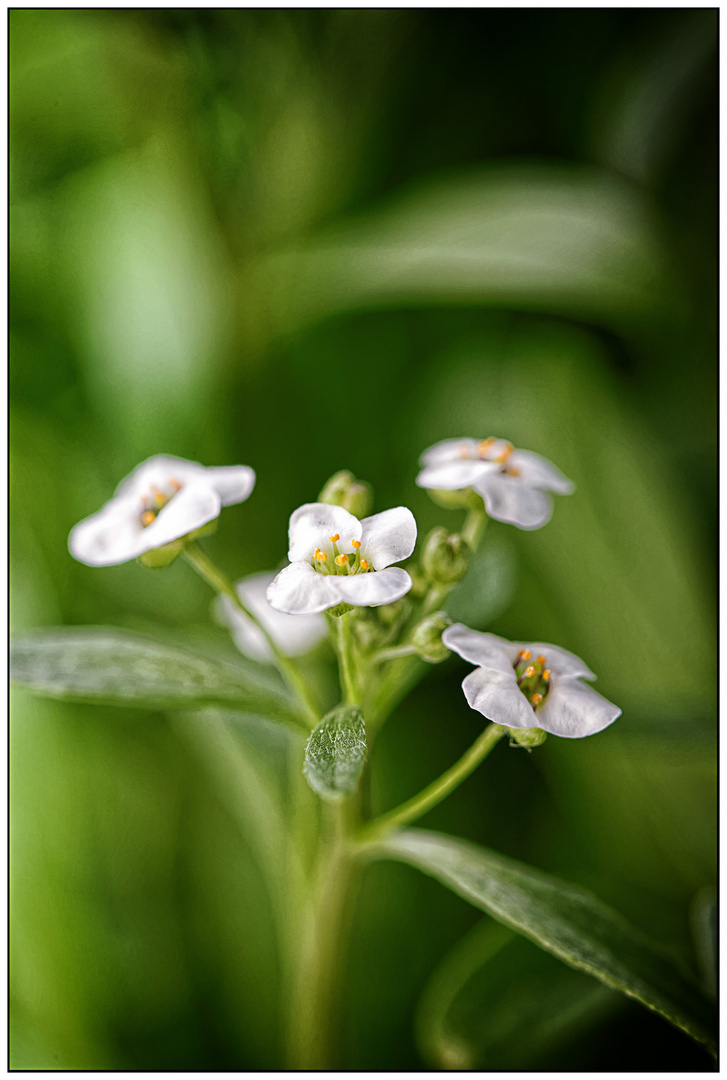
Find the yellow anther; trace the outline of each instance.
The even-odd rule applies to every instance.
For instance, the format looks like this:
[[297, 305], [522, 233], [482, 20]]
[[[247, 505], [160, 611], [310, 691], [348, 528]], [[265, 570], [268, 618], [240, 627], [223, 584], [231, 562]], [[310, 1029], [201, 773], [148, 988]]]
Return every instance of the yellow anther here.
[[542, 678], [545, 682], [549, 681], [551, 674], [551, 673], [550, 669], [544, 669], [542, 673]]
[[531, 654], [530, 650], [524, 649], [526, 650], [521, 650], [518, 654], [518, 660], [522, 660], [526, 661], [531, 658]]
[[520, 476], [520, 470], [515, 467], [508, 467], [506, 471], [508, 475], [515, 477]]
[[506, 443], [505, 448], [495, 457], [495, 461], [500, 464], [504, 464], [508, 459], [514, 451], [514, 446], [510, 443]]
[[182, 485], [177, 479], [173, 478], [168, 481], [168, 486], [173, 492], [177, 492], [181, 489]]
[[533, 665], [529, 665], [525, 670], [523, 677], [526, 678], [530, 678], [535, 672], [535, 668]]
[[369, 569], [369, 565], [366, 559], [362, 557], [361, 562], [361, 569], [363, 570], [367, 570]]
[[320, 550], [322, 549], [317, 548], [314, 553], [313, 557], [315, 561], [320, 562], [327, 562], [327, 553]]
[[329, 540], [334, 543], [338, 541], [340, 538], [340, 534], [337, 533], [330, 536]]
[[347, 555], [343, 554], [339, 554], [335, 559], [336, 564], [340, 566], [345, 566], [348, 562]]
[[352, 539], [351, 541], [351, 545], [357, 550], [361, 547], [361, 541], [355, 540], [357, 539]]
[[143, 528], [148, 526], [157, 518], [153, 511], [147, 509], [141, 516], [141, 521]]
[[488, 437], [480, 442], [478, 446], [478, 452], [480, 456], [485, 456], [486, 454], [495, 442], [496, 441], [494, 437]]
[[545, 657], [541, 655], [537, 657], [537, 663], [541, 665], [545, 665], [546, 661]]
[[541, 703], [543, 699], [543, 695], [539, 693], [536, 693], [532, 695], [531, 701], [533, 705], [537, 705]]

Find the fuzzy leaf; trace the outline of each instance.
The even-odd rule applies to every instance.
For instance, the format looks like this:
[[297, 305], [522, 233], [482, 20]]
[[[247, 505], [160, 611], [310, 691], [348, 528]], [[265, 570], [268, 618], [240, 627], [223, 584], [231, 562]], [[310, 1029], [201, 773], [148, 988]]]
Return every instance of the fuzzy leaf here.
[[304, 772], [310, 786], [320, 797], [330, 801], [339, 801], [352, 793], [355, 789], [363, 767], [366, 755], [366, 744], [363, 714], [360, 708], [354, 705], [341, 705], [327, 714], [312, 733], [306, 747]]
[[587, 890], [558, 879], [492, 851], [456, 838], [422, 830], [409, 830], [396, 834], [376, 847], [380, 853], [418, 867], [491, 916], [525, 936], [572, 967], [582, 970], [640, 1002], [713, 1050], [713, 1010], [700, 993], [691, 974], [680, 967], [679, 961]]

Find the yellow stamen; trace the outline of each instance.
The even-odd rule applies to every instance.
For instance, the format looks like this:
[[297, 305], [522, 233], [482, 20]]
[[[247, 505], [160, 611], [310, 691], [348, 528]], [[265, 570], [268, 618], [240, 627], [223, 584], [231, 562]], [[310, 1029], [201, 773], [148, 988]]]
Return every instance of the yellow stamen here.
[[551, 674], [551, 673], [550, 669], [544, 669], [542, 673], [542, 678], [545, 682], [549, 681]]
[[176, 479], [173, 478], [168, 481], [169, 489], [170, 487], [174, 493], [180, 490], [182, 486], [180, 482]]
[[330, 536], [329, 540], [334, 543], [338, 541], [340, 538], [340, 534], [337, 533]]
[[541, 655], [537, 657], [537, 663], [543, 665], [545, 665], [546, 661], [545, 657]]
[[539, 693], [536, 693], [532, 695], [531, 701], [533, 705], [537, 705], [541, 703], [543, 699], [543, 695]]
[[315, 561], [320, 562], [327, 562], [327, 554], [320, 550], [322, 549], [317, 548], [314, 553], [313, 557]]
[[515, 467], [508, 467], [506, 471], [508, 475], [515, 477], [520, 476], [520, 470]]
[[343, 554], [339, 554], [335, 559], [336, 564], [340, 566], [345, 566], [348, 562], [347, 555]]
[[480, 442], [478, 446], [478, 452], [480, 456], [485, 456], [485, 455], [496, 441], [494, 437], [488, 437]]
[[535, 672], [535, 668], [533, 665], [529, 665], [525, 670], [523, 677], [526, 678], [530, 678]]
[[518, 655], [518, 660], [522, 660], [526, 661], [531, 658], [531, 654], [530, 650], [525, 649], [520, 651]]
[[153, 511], [149, 510], [145, 510], [141, 516], [141, 520], [142, 526], [147, 527], [157, 518]]
[[495, 457], [495, 461], [500, 464], [504, 464], [508, 459], [514, 451], [514, 446], [510, 443], [506, 443], [505, 449], [504, 449]]
[[362, 558], [361, 561], [361, 569], [363, 570], [367, 570], [369, 569], [369, 565], [367, 561], [367, 560]]
[[361, 547], [361, 542], [355, 539], [352, 539], [351, 542], [352, 546], [357, 550]]

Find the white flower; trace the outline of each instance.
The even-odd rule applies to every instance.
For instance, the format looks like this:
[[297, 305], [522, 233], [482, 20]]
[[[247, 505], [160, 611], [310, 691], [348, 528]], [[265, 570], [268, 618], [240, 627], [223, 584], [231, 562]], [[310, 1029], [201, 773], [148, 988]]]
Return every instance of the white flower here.
[[[280, 650], [287, 656], [297, 656], [309, 651], [327, 635], [326, 619], [320, 614], [298, 617], [280, 612], [272, 608], [266, 598], [266, 590], [275, 577], [275, 571], [248, 576], [235, 584], [235, 588], [242, 601], [268, 632]], [[228, 596], [221, 594], [214, 601], [215, 613], [220, 622], [228, 626], [239, 651], [255, 660], [270, 661], [274, 659], [271, 648], [260, 628], [237, 607]]]
[[515, 449], [507, 441], [491, 437], [482, 441], [470, 438], [445, 440], [428, 449], [421, 457], [422, 470], [415, 481], [420, 487], [443, 490], [458, 490], [471, 487], [483, 498], [488, 515], [494, 519], [526, 529], [540, 528], [548, 522], [552, 514], [552, 501], [548, 492], [571, 494], [575, 486], [554, 465], [539, 455], [529, 451]]
[[528, 644], [511, 642], [491, 634], [472, 631], [462, 624], [454, 624], [443, 632], [442, 640], [447, 647], [478, 667], [464, 679], [462, 685], [468, 704], [494, 722], [515, 729], [538, 728], [551, 734], [568, 738], [577, 738], [597, 733], [609, 725], [621, 714], [621, 710], [580, 680], [596, 677], [577, 656], [554, 645], [539, 643]]
[[114, 565], [128, 561], [173, 542], [217, 518], [222, 507], [247, 500], [254, 487], [256, 473], [248, 466], [227, 466], [207, 468], [195, 462], [171, 456], [157, 455], [145, 461], [120, 483], [113, 497], [100, 511], [77, 524], [69, 535], [69, 550], [76, 559], [92, 566]]
[[400, 506], [360, 520], [339, 506], [312, 502], [297, 509], [290, 518], [288, 557], [292, 563], [280, 572], [267, 590], [268, 601], [275, 609], [292, 614], [312, 614], [345, 603], [357, 606], [378, 606], [396, 601], [408, 592], [413, 582], [405, 570], [390, 565], [411, 556], [416, 540], [416, 523], [410, 510]]

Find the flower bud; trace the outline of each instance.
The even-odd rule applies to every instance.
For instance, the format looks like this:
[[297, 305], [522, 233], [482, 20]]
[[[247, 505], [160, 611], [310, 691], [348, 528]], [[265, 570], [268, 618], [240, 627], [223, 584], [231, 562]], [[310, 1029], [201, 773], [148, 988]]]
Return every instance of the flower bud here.
[[427, 489], [430, 497], [436, 504], [446, 509], [472, 508], [477, 507], [482, 505], [482, 497], [476, 493], [472, 487], [456, 490], [438, 489]]
[[449, 534], [445, 528], [437, 527], [430, 532], [425, 542], [422, 557], [422, 564], [425, 574], [432, 580], [441, 584], [453, 584], [461, 580], [467, 572], [470, 550], [462, 536], [458, 534]]
[[364, 481], [357, 480], [349, 470], [341, 470], [333, 475], [325, 484], [318, 497], [318, 502], [341, 506], [354, 516], [360, 519], [369, 515], [373, 504], [373, 490], [370, 484]]
[[428, 663], [438, 663], [446, 659], [450, 651], [442, 642], [442, 632], [453, 623], [443, 611], [438, 611], [425, 618], [415, 629], [412, 635], [411, 642], [416, 649], [419, 656]]
[[534, 747], [541, 745], [547, 739], [547, 734], [544, 730], [537, 728], [508, 728], [506, 729], [510, 737], [511, 745], [515, 743], [529, 750]]

